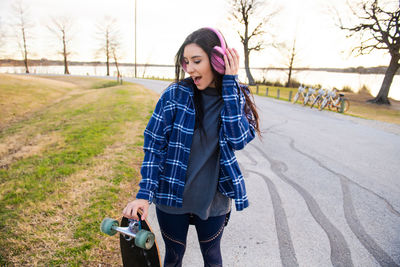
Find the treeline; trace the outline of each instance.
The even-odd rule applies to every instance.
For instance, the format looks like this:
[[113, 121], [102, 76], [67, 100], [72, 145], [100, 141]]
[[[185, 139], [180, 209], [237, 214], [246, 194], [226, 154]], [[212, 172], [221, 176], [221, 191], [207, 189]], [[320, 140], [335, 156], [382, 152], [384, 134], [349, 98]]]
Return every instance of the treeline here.
[[[29, 65], [32, 66], [56, 66], [60, 65], [62, 66], [64, 65], [64, 61], [60, 60], [38, 59], [30, 59], [29, 61]], [[17, 67], [24, 66], [24, 61], [22, 60], [8, 59], [0, 59], [0, 67], [8, 67], [6, 66]], [[94, 61], [68, 61], [68, 65], [81, 66], [91, 66], [106, 65], [107, 63], [108, 62]], [[163, 67], [173, 67], [173, 65], [163, 64], [149, 64], [145, 63], [147, 64], [136, 64], [136, 66], [146, 67], [150, 66]], [[118, 63], [119, 66], [135, 66], [135, 64], [131, 63]]]
[[[384, 74], [387, 68], [386, 66], [366, 67], [358, 66], [360, 67], [340, 68], [293, 68], [293, 71], [322, 71], [344, 73], [374, 74]], [[44, 59], [37, 60], [33, 59], [29, 61], [29, 65], [34, 66], [60, 66], [64, 65], [64, 61], [60, 60], [51, 60], [43, 58]], [[68, 64], [72, 66], [91, 66], [106, 65], [108, 62], [94, 61], [69, 61]], [[24, 66], [24, 60], [6, 59], [0, 59], [0, 66], [13, 66], [17, 67]], [[174, 67], [173, 65], [167, 64], [149, 64], [137, 64], [137, 66], [144, 67]], [[287, 71], [287, 68], [268, 67], [270, 68], [253, 68], [251, 69], [266, 70], [276, 70]], [[134, 66], [134, 63], [119, 63], [120, 66]], [[400, 75], [400, 70], [396, 71], [396, 75]]]

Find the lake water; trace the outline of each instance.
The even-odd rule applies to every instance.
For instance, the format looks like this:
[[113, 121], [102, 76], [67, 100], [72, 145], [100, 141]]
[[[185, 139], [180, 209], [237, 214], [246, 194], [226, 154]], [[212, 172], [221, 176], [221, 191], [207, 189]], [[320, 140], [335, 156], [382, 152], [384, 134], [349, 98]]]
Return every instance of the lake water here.
[[[367, 74], [345, 73], [318, 71], [294, 71], [291, 77], [304, 84], [316, 85], [319, 84], [326, 88], [335, 87], [341, 89], [345, 86], [350, 86], [354, 91], [358, 91], [364, 84], [368, 87], [373, 95], [377, 95], [384, 77], [384, 74]], [[150, 66], [146, 67], [137, 67], [137, 77], [149, 77], [170, 78], [174, 78], [174, 67], [159, 67]], [[257, 80], [263, 80], [263, 78], [270, 81], [279, 81], [283, 83], [287, 82], [287, 71], [273, 70], [266, 70], [252, 69], [253, 77]], [[88, 75], [101, 76], [106, 74], [106, 66], [69, 66], [70, 73], [74, 75]], [[31, 66], [29, 72], [39, 74], [63, 74], [64, 70], [63, 66]], [[395, 75], [389, 94], [392, 99], [400, 100], [400, 75]], [[0, 67], [0, 73], [24, 73], [24, 67]], [[134, 77], [134, 67], [121, 66], [120, 70], [123, 76], [128, 77]], [[244, 69], [240, 69], [239, 74], [239, 79], [246, 83], [246, 77]], [[110, 74], [116, 77], [116, 69], [113, 65], [110, 69]]]

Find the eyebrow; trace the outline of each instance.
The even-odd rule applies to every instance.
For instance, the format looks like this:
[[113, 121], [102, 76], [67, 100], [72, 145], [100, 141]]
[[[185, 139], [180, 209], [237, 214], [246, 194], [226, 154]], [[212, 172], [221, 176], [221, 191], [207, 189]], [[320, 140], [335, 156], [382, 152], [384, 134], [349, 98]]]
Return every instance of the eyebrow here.
[[[196, 58], [201, 57], [200, 55], [196, 55], [191, 57], [192, 59]], [[184, 59], [187, 59], [185, 56]]]

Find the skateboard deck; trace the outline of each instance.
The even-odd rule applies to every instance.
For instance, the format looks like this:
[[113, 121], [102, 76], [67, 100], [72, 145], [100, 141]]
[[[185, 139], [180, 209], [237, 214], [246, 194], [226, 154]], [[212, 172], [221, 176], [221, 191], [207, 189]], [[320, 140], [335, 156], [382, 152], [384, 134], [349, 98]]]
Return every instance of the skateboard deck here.
[[[112, 235], [119, 231], [120, 234], [120, 247], [123, 265], [125, 267], [160, 267], [161, 265], [160, 256], [158, 246], [151, 228], [147, 221], [148, 220], [141, 220], [141, 214], [138, 213], [139, 218], [139, 222], [123, 217], [120, 222], [120, 226], [118, 228], [118, 221], [107, 218], [103, 220], [101, 227], [101, 231], [107, 234]], [[135, 233], [135, 238], [131, 233]]]
[[[159, 250], [156, 241], [154, 241], [154, 245], [148, 250], [141, 248], [137, 247], [134, 240], [127, 241], [123, 234], [120, 234], [120, 244], [123, 266], [130, 267], [161, 267], [160, 261]], [[141, 229], [143, 229], [152, 232], [152, 230], [149, 225], [146, 219], [145, 221], [141, 221]], [[121, 221], [121, 226], [125, 227], [129, 225], [129, 221], [127, 218], [123, 217]], [[138, 213], [139, 218], [142, 216]]]

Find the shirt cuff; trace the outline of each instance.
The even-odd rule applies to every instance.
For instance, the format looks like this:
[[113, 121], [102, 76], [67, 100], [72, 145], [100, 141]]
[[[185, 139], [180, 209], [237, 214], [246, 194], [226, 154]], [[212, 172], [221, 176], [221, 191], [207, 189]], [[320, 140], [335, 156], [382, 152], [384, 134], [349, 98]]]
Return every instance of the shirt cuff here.
[[140, 189], [136, 196], [137, 199], [144, 199], [149, 201], [149, 203], [152, 203], [154, 194], [152, 191], [143, 189]]
[[238, 75], [224, 75], [223, 78], [223, 80], [234, 80], [238, 79]]

